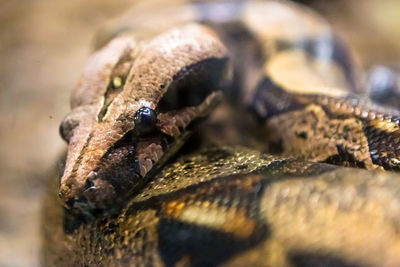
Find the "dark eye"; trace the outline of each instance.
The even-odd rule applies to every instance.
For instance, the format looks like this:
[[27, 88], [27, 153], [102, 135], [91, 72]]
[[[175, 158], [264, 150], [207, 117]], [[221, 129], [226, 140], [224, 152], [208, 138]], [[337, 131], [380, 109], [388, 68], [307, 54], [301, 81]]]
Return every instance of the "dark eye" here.
[[155, 125], [157, 121], [157, 116], [156, 112], [152, 109], [147, 107], [141, 107], [136, 113], [134, 117], [135, 128], [137, 132], [141, 135], [147, 134], [155, 130]]

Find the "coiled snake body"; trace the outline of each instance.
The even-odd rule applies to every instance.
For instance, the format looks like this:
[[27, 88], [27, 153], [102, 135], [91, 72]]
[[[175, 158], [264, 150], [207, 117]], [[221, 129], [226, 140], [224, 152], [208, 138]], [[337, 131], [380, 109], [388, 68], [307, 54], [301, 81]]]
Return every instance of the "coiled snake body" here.
[[[44, 229], [43, 262], [50, 265], [208, 266], [218, 265], [291, 266], [400, 266], [400, 179], [396, 173], [382, 170], [399, 171], [400, 116], [395, 111], [376, 106], [355, 94], [359, 88], [346, 50], [323, 19], [309, 10], [291, 3], [280, 1], [260, 2], [238, 2], [201, 3], [163, 8], [149, 12], [136, 12], [119, 20], [111, 32], [98, 37], [100, 49], [91, 57], [73, 94], [71, 102], [72, 110], [60, 126], [61, 135], [69, 144], [59, 191], [63, 206], [54, 198], [55, 182], [49, 185], [49, 194], [44, 202]], [[364, 168], [369, 170], [341, 167], [336, 165]], [[259, 138], [249, 137], [254, 132]]]

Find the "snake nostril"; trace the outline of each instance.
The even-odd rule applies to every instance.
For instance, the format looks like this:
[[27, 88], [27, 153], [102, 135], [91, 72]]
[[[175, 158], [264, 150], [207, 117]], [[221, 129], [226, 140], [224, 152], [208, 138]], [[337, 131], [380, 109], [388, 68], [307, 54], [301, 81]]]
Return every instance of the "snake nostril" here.
[[65, 201], [67, 202], [65, 202], [68, 207], [72, 208], [74, 204], [75, 201], [74, 198], [70, 198]]

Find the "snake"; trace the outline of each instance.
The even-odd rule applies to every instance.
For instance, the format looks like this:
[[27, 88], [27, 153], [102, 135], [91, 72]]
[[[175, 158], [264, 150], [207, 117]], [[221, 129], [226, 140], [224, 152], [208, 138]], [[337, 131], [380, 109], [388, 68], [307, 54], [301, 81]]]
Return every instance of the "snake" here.
[[51, 178], [43, 205], [43, 235], [42, 260], [44, 266], [242, 266], [250, 264], [256, 266], [400, 266], [400, 178], [396, 172], [400, 170], [400, 116], [396, 108], [376, 104], [361, 93], [356, 70], [344, 44], [322, 17], [310, 9], [288, 1], [201, 1], [148, 9], [144, 7], [136, 8], [100, 30], [96, 43], [96, 50], [89, 59], [71, 96], [71, 111], [60, 124], [60, 135], [68, 144], [59, 179]]

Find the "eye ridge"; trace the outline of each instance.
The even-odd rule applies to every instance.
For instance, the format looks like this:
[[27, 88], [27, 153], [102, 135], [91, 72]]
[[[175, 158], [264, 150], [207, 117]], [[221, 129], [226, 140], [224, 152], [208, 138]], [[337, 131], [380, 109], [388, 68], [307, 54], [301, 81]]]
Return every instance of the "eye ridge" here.
[[136, 111], [134, 118], [135, 128], [137, 132], [141, 135], [144, 135], [152, 132], [157, 128], [155, 127], [157, 120], [157, 112], [154, 110], [148, 107], [143, 107]]

